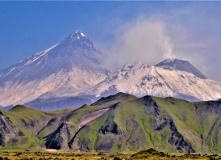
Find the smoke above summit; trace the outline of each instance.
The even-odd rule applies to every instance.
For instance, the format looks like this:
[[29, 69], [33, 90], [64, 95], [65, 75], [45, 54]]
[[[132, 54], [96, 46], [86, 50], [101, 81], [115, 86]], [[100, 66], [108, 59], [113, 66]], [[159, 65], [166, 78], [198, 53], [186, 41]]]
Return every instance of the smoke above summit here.
[[166, 26], [163, 22], [159, 21], [150, 21], [144, 20], [146, 21], [138, 21], [135, 23], [125, 26], [123, 26], [120, 30], [118, 34], [119, 35], [115, 43], [110, 51], [114, 58], [119, 64], [132, 63], [136, 61], [142, 61], [146, 63], [153, 64], [154, 64], [162, 60], [170, 58], [175, 58], [175, 55], [173, 53], [173, 45], [170, 37], [167, 32]]
[[207, 62], [208, 58], [208, 52], [204, 47], [210, 45], [206, 43], [201, 39], [193, 39], [191, 30], [177, 24], [170, 23], [167, 19], [154, 16], [149, 18], [139, 18], [133, 21], [126, 24], [122, 24], [116, 32], [115, 35], [116, 38], [111, 48], [105, 51], [111, 55], [108, 63], [111, 67], [115, 66], [119, 66], [123, 65], [127, 63], [132, 64], [138, 61], [142, 61], [142, 62], [147, 64], [154, 65], [163, 60], [176, 58], [188, 61], [195, 65], [196, 67], [201, 69], [202, 72], [211, 77], [213, 71], [209, 71]]

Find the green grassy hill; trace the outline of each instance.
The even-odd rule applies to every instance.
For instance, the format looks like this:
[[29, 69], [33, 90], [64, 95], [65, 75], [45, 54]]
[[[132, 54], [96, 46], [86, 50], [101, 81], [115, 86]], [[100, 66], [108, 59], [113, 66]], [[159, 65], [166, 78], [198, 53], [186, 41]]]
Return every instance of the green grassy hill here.
[[162, 98], [150, 96], [139, 98], [132, 95], [121, 93], [103, 98], [89, 106], [85, 105], [77, 109], [68, 109], [49, 112], [41, 111], [22, 106], [16, 106], [8, 111], [1, 110], [0, 119], [0, 143], [1, 149], [37, 149], [42, 148], [81, 151], [92, 151], [123, 152], [134, 152], [149, 148], [153, 148], [165, 152], [172, 153], [176, 152], [189, 153], [221, 153], [221, 100], [204, 102], [189, 102], [184, 100], [173, 98]]

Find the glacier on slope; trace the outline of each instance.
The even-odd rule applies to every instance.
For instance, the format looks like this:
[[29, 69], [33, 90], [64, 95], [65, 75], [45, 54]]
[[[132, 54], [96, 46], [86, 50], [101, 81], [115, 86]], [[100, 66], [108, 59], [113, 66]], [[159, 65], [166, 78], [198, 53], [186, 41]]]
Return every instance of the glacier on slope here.
[[[221, 98], [221, 83], [208, 79], [200, 78], [192, 73], [174, 68], [167, 68], [160, 66], [162, 65], [151, 66], [147, 64], [143, 64], [142, 62], [138, 62], [133, 65], [127, 64], [117, 71], [109, 76], [103, 81], [96, 85], [86, 92], [81, 94], [87, 94], [94, 95], [97, 97], [101, 97], [105, 96], [119, 92], [123, 92], [131, 94], [138, 96], [151, 95], [163, 97], [175, 97], [185, 99], [190, 101], [209, 100], [213, 100]], [[181, 60], [174, 59], [174, 63], [176, 63]]]

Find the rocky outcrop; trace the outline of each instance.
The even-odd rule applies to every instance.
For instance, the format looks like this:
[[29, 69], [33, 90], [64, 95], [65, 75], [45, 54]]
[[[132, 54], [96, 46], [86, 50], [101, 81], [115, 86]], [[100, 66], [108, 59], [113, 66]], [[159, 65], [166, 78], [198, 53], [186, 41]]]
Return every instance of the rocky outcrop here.
[[156, 102], [155, 102], [151, 96], [145, 96], [144, 99], [145, 106], [149, 107], [148, 108], [148, 113], [149, 113], [155, 117], [154, 122], [154, 127], [153, 129], [157, 131], [163, 130], [166, 125], [168, 124], [169, 118], [168, 116], [162, 117], [161, 114], [160, 108]]
[[76, 151], [88, 151], [92, 150], [92, 145], [90, 140], [90, 136], [88, 134], [90, 130], [90, 127], [86, 125], [84, 126], [77, 131], [71, 140], [68, 144], [70, 149]]
[[0, 111], [0, 146], [3, 146], [4, 147], [7, 143], [12, 146], [13, 146], [18, 143], [18, 141], [17, 137], [20, 136], [24, 136], [24, 133], [17, 127], [13, 124], [11, 120]]
[[172, 118], [171, 118], [168, 116], [164, 116], [164, 117], [161, 115], [160, 106], [155, 102], [151, 96], [145, 96], [144, 98], [145, 102], [145, 106], [147, 106], [149, 107], [149, 111], [154, 117], [155, 115], [154, 125], [154, 129], [155, 131], [159, 131], [163, 130], [166, 125], [169, 125], [170, 131], [170, 138], [168, 139], [168, 143], [175, 147], [175, 148], [177, 151], [181, 151], [187, 153], [194, 153], [195, 151], [192, 147], [191, 143], [190, 143], [186, 140], [185, 140], [183, 135], [179, 133], [174, 123], [173, 122]]
[[52, 133], [46, 137], [47, 141], [46, 142], [46, 147], [50, 149], [66, 149], [70, 148], [68, 146], [68, 142], [70, 141], [74, 134], [76, 130], [76, 128], [72, 125], [66, 122], [65, 122], [61, 124], [56, 131]]
[[22, 119], [21, 123], [24, 125], [24, 128], [29, 129], [33, 129], [35, 126], [35, 122], [32, 120], [31, 120], [28, 122], [27, 123], [25, 119]]
[[175, 146], [175, 147], [177, 151], [182, 151], [180, 150], [184, 151], [182, 152], [195, 153], [195, 151], [192, 147], [192, 146], [188, 141], [184, 140], [183, 134], [182, 136], [179, 132], [178, 132], [176, 127], [174, 123], [172, 122], [174, 121], [170, 121], [169, 126], [170, 124], [171, 135], [170, 139], [168, 141], [171, 145]]
[[106, 120], [103, 125], [99, 129], [97, 134], [100, 139], [100, 141], [97, 141], [97, 143], [95, 147], [95, 150], [99, 150], [108, 151], [112, 149], [116, 141], [118, 142], [117, 147], [119, 151], [122, 147], [123, 141], [126, 137], [126, 133], [124, 133], [124, 132], [114, 120], [114, 116], [112, 115], [110, 115]]
[[168, 123], [168, 117], [164, 118], [160, 117], [162, 116], [157, 116], [154, 122], [154, 130], [158, 130], [159, 131], [164, 129], [164, 128]]
[[131, 149], [134, 150], [138, 150], [142, 148], [148, 148], [152, 145], [149, 144], [145, 135], [145, 133], [142, 128], [136, 121], [132, 120], [131, 121], [127, 121], [127, 126], [126, 124], [127, 130], [128, 135], [127, 133], [127, 135], [126, 146]]

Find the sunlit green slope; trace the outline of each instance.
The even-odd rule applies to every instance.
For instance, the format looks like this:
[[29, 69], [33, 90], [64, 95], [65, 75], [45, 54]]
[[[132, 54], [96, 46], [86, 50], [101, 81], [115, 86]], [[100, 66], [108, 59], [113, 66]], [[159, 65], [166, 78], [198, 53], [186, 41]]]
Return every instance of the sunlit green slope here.
[[22, 148], [24, 149], [41, 148], [82, 151], [89, 151], [94, 150], [98, 151], [119, 152], [133, 152], [148, 148], [154, 148], [160, 151], [169, 152], [187, 152], [210, 153], [221, 153], [221, 100], [205, 102], [189, 102], [184, 100], [173, 98], [162, 98], [150, 96], [139, 98], [132, 95], [121, 93], [103, 98], [91, 105], [85, 105], [77, 109], [69, 109], [49, 112], [41, 111], [22, 106], [17, 106], [9, 111], [5, 111], [1, 110], [0, 121], [0, 145], [4, 148]]

